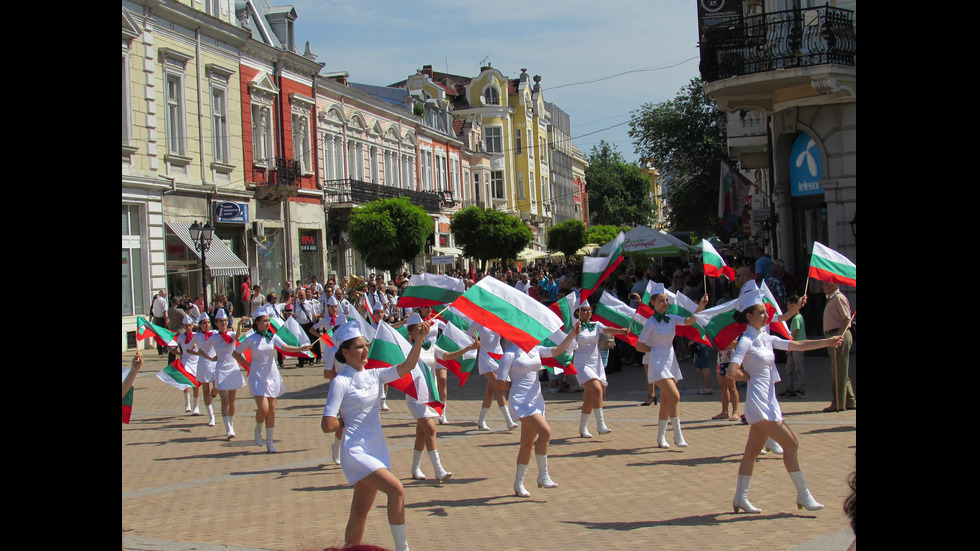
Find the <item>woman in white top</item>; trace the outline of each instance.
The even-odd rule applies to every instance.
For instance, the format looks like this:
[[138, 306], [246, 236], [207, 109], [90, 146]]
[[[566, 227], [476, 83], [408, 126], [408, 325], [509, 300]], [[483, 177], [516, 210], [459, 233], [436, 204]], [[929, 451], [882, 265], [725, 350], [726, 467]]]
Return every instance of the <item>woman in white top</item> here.
[[216, 377], [216, 365], [213, 344], [208, 342], [209, 337], [215, 332], [210, 329], [210, 319], [206, 312], [200, 314], [197, 321], [200, 332], [194, 334], [192, 342], [198, 351], [200, 356], [197, 365], [196, 380], [200, 383], [203, 393], [205, 406], [208, 416], [208, 426], [215, 426], [215, 419], [213, 409], [213, 399], [211, 386]]
[[[196, 378], [199, 354], [194, 343], [194, 334], [193, 329], [195, 320], [185, 313], [182, 319], [182, 326], [183, 332], [175, 335], [174, 340], [178, 346], [174, 347], [166, 346], [173, 354], [180, 357], [180, 361], [186, 371]], [[199, 399], [200, 389], [197, 385], [183, 390], [185, 402], [185, 412], [199, 415]], [[192, 392], [194, 399], [192, 408], [190, 398]]]
[[538, 469], [537, 483], [539, 488], [554, 488], [558, 486], [549, 476], [547, 465], [547, 457], [551, 433], [549, 425], [544, 417], [545, 405], [537, 372], [542, 368], [541, 357], [551, 357], [560, 356], [576, 338], [581, 328], [581, 322], [577, 322], [559, 345], [554, 347], [536, 346], [526, 353], [520, 348], [513, 344], [508, 347], [503, 354], [496, 380], [497, 388], [503, 391], [510, 390], [510, 401], [509, 406], [513, 413], [521, 422], [521, 434], [514, 487], [515, 495], [519, 497], [529, 497], [530, 493], [524, 488], [523, 481], [529, 465], [531, 453], [533, 448]]
[[341, 453], [341, 467], [349, 483], [354, 485], [354, 493], [345, 535], [345, 547], [360, 544], [364, 533], [366, 518], [373, 506], [378, 490], [388, 495], [387, 515], [397, 551], [408, 550], [405, 532], [404, 489], [399, 479], [390, 472], [390, 461], [380, 421], [380, 385], [392, 382], [410, 372], [418, 361], [424, 339], [419, 337], [428, 333], [430, 324], [423, 322], [415, 327], [414, 344], [405, 362], [385, 368], [364, 369], [368, 359], [369, 345], [361, 332], [357, 321], [344, 324], [333, 336], [337, 344], [336, 358], [346, 364], [331, 383], [321, 422], [321, 430], [328, 435], [343, 426], [344, 435]]
[[479, 430], [487, 431], [491, 430], [485, 421], [495, 397], [499, 408], [507, 424], [508, 431], [519, 427], [510, 414], [504, 392], [500, 391], [497, 382], [498, 361], [503, 352], [500, 342], [501, 338], [497, 333], [475, 322], [470, 325], [467, 332], [471, 337], [478, 336], [481, 346], [478, 352], [477, 361], [479, 373], [487, 379], [487, 384], [479, 418], [477, 424]]
[[605, 434], [613, 431], [605, 425], [603, 410], [603, 399], [608, 382], [606, 376], [605, 367], [599, 356], [599, 341], [603, 335], [625, 335], [628, 330], [604, 326], [601, 322], [591, 322], [593, 308], [588, 304], [583, 304], [574, 314], [581, 324], [581, 329], [576, 339], [576, 346], [572, 363], [577, 371], [576, 377], [579, 384], [584, 387], [582, 410], [580, 421], [580, 436], [584, 438], [592, 438], [587, 428], [588, 421], [594, 411], [596, 417], [598, 433]]
[[782, 448], [784, 466], [796, 486], [798, 508], [806, 508], [811, 511], [823, 508], [811, 495], [800, 470], [798, 455], [799, 442], [790, 428], [784, 423], [775, 392], [775, 358], [773, 350], [802, 351], [841, 346], [843, 337], [798, 341], [791, 341], [770, 335], [765, 329], [769, 321], [761, 293], [753, 290], [739, 297], [735, 314], [735, 322], [748, 324], [745, 332], [740, 336], [727, 371], [729, 377], [737, 381], [747, 381], [746, 395], [743, 407], [750, 430], [739, 469], [736, 494], [733, 500], [733, 507], [736, 514], [740, 509], [750, 513], [762, 512], [748, 501], [747, 495], [755, 462], [766, 444], [767, 438], [773, 438]]
[[228, 440], [235, 438], [234, 419], [236, 412], [235, 404], [237, 391], [245, 385], [245, 380], [241, 373], [241, 369], [233, 357], [233, 353], [237, 345], [236, 334], [228, 331], [229, 325], [229, 319], [224, 310], [219, 308], [214, 315], [215, 332], [206, 340], [214, 351], [216, 364], [215, 371], [215, 385], [220, 397], [222, 414]]
[[666, 313], [671, 303], [661, 283], [652, 290], [649, 306], [654, 310], [654, 314], [646, 321], [635, 349], [640, 352], [649, 353], [648, 380], [654, 382], [661, 392], [658, 429], [658, 447], [669, 448], [665, 436], [668, 419], [672, 425], [675, 444], [680, 447], [688, 446], [682, 435], [679, 419], [679, 408], [680, 394], [675, 383], [682, 377], [673, 346], [677, 325], [692, 325], [696, 321], [694, 315], [702, 311], [708, 303], [708, 294], [703, 296], [695, 312], [687, 318]]
[[[255, 401], [256, 408], [254, 436], [256, 445], [263, 446], [262, 428], [264, 422], [266, 430], [265, 444], [269, 453], [276, 453], [278, 449], [274, 448], [275, 408], [277, 399], [284, 391], [284, 385], [278, 368], [276, 356], [277, 348], [285, 352], [306, 352], [313, 348], [313, 343], [298, 347], [289, 345], [270, 331], [270, 315], [275, 315], [271, 305], [259, 307], [254, 313], [253, 333], [242, 340], [231, 355], [248, 370], [248, 382], [249, 390]], [[243, 354], [247, 351], [251, 351], [251, 360], [247, 359]]]

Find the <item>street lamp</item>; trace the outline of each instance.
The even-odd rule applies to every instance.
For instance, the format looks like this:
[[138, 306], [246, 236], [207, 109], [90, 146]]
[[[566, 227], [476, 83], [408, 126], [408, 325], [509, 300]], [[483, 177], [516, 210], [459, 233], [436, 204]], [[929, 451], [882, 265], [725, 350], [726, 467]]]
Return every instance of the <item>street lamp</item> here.
[[203, 226], [196, 221], [190, 226], [189, 231], [190, 236], [196, 250], [201, 255], [202, 290], [205, 305], [208, 304], [206, 273], [206, 253], [210, 248], [213, 236], [214, 229], [209, 222], [205, 222]]

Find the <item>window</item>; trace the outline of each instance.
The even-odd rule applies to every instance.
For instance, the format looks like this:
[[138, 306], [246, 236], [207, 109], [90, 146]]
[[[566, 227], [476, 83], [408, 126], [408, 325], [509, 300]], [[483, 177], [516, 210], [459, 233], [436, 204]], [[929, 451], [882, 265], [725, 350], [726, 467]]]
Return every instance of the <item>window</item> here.
[[517, 197], [520, 201], [525, 199], [524, 178], [524, 172], [517, 172]]
[[421, 165], [422, 191], [431, 191], [432, 189], [433, 168], [432, 151], [422, 151]]
[[534, 158], [533, 137], [533, 130], [530, 128], [528, 128], [527, 136], [527, 140], [528, 158], [532, 159]]
[[148, 306], [144, 290], [146, 282], [142, 244], [142, 225], [139, 206], [122, 205], [122, 316], [146, 315]]
[[459, 160], [453, 157], [450, 161], [450, 189], [456, 193], [460, 193], [459, 185], [460, 181], [460, 167]]
[[440, 191], [446, 189], [447, 183], [447, 165], [445, 156], [435, 156], [435, 180], [433, 189]]
[[474, 186], [474, 202], [478, 205], [482, 204], [481, 197], [481, 188], [482, 188], [480, 176], [480, 172], [473, 172]]
[[350, 178], [362, 181], [364, 181], [364, 158], [361, 144], [354, 141], [348, 141], [348, 167], [350, 174]]
[[522, 130], [518, 127], [515, 131], [515, 155], [521, 155], [523, 150], [522, 135]]
[[267, 166], [273, 166], [274, 162], [275, 152], [273, 143], [272, 110], [270, 105], [256, 104], [252, 104], [252, 111], [253, 162], [258, 165]]
[[167, 152], [178, 155], [186, 154], [185, 145], [185, 129], [183, 87], [183, 75], [167, 72], [166, 77], [165, 99], [166, 105], [165, 121], [166, 133]]
[[375, 146], [371, 146], [369, 151], [370, 155], [371, 182], [377, 184], [380, 180], [379, 176], [378, 153], [378, 148]]
[[205, 10], [207, 14], [220, 19], [220, 4], [221, 0], [205, 0]]
[[123, 50], [122, 57], [122, 145], [129, 145], [132, 139], [131, 120], [130, 76], [129, 65], [129, 57], [127, 52]]
[[344, 178], [343, 169], [343, 153], [342, 140], [341, 136], [328, 134], [323, 134], [323, 142], [324, 176], [325, 180], [336, 180]]
[[485, 148], [488, 153], [503, 153], [502, 144], [502, 127], [496, 126], [484, 127], [485, 139]]
[[416, 190], [416, 183], [415, 158], [410, 155], [402, 155], [401, 187], [404, 189]]
[[384, 184], [393, 187], [399, 187], [398, 176], [398, 169], [397, 156], [396, 152], [388, 150], [384, 150]]
[[491, 183], [492, 199], [502, 200], [506, 198], [505, 196], [504, 175], [503, 171], [491, 171]]
[[494, 86], [489, 86], [484, 92], [484, 100], [486, 105], [499, 105], [500, 101], [499, 97], [500, 95], [499, 90]]
[[308, 116], [294, 112], [292, 116], [293, 150], [293, 159], [300, 164], [302, 174], [308, 174], [312, 172], [311, 147], [312, 149]]
[[227, 112], [228, 107], [226, 90], [220, 87], [212, 86], [211, 94], [212, 128], [213, 160], [217, 162], [224, 163], [228, 163], [230, 158], [229, 151], [230, 140], [229, 136]]

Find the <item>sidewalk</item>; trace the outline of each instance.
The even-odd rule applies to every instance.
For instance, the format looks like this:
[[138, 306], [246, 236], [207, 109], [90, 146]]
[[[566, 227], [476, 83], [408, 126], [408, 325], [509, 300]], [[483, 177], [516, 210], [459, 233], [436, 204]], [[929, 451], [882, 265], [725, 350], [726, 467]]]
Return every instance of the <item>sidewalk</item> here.
[[[473, 375], [462, 389], [450, 374], [448, 415], [452, 424], [439, 426], [439, 448], [443, 463], [454, 477], [442, 485], [410, 479], [414, 424], [398, 391], [389, 391], [390, 411], [382, 414], [393, 469], [406, 488], [406, 525], [411, 549], [494, 551], [608, 549], [745, 549], [790, 550], [845, 549], [853, 538], [842, 505], [849, 492], [846, 479], [855, 466], [856, 411], [821, 413], [830, 402], [830, 359], [818, 351], [806, 357], [807, 397], [780, 401], [786, 421], [800, 440], [800, 462], [810, 489], [825, 508], [814, 513], [795, 507], [795, 490], [777, 454], [759, 457], [749, 497], [762, 514], [732, 514], [737, 469], [749, 428], [737, 422], [710, 420], [721, 409], [715, 377], [712, 395], [697, 395], [700, 379], [690, 361], [682, 362], [681, 421], [689, 448], [658, 449], [655, 444], [658, 406], [640, 407], [647, 394], [645, 376], [638, 366], [610, 374], [605, 417], [613, 433], [584, 440], [577, 435], [582, 393], [546, 394], [547, 416], [552, 429], [549, 469], [559, 489], [537, 489], [533, 460], [525, 481], [532, 498], [516, 498], [512, 492], [519, 433], [506, 431], [499, 410], [491, 408], [489, 433], [475, 430], [486, 379]], [[170, 551], [259, 550], [309, 551], [342, 545], [352, 492], [340, 469], [330, 461], [330, 440], [319, 428], [328, 385], [322, 380], [322, 365], [297, 369], [293, 358], [282, 372], [287, 392], [278, 402], [275, 439], [279, 454], [268, 454], [251, 440], [255, 407], [246, 387], [238, 393], [235, 441], [225, 441], [219, 399], [215, 398], [216, 427], [206, 427], [206, 416], [184, 414], [182, 394], [155, 377], [167, 361], [154, 350], [144, 350], [145, 365], [137, 379], [131, 424], [122, 426], [122, 537], [126, 549]], [[393, 546], [385, 515], [385, 497], [380, 494], [368, 519], [364, 543]], [[857, 393], [856, 356], [852, 348], [850, 377]], [[431, 476], [432, 468], [425, 456], [421, 470]], [[121, 355], [128, 366], [135, 351]]]

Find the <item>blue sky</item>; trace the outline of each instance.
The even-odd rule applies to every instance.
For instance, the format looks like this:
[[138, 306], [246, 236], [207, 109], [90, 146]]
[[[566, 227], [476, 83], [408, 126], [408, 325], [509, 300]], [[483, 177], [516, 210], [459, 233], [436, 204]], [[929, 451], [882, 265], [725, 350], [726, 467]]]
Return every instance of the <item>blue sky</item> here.
[[545, 100], [557, 105], [570, 115], [573, 143], [586, 154], [602, 139], [614, 144], [629, 162], [637, 159], [628, 133], [630, 114], [645, 104], [672, 100], [683, 86], [698, 75], [697, 14], [694, 0], [567, 0], [556, 2], [509, 0], [467, 3], [426, 0], [292, 0], [297, 13], [297, 46], [302, 52], [307, 40], [326, 72], [348, 71], [351, 81], [384, 86], [404, 79], [428, 63], [437, 71], [475, 77], [482, 63], [488, 62], [509, 78], [517, 78], [522, 67], [531, 75], [541, 75]]

